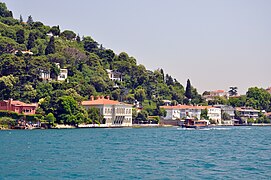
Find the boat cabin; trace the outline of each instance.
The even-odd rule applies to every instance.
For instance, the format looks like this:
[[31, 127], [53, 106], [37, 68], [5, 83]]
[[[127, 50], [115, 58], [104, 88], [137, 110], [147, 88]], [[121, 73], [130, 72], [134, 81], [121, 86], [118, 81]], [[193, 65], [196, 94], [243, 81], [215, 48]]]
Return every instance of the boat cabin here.
[[191, 127], [192, 128], [203, 127], [207, 127], [208, 125], [208, 121], [206, 120], [201, 120], [189, 119], [185, 119], [185, 121], [183, 127], [187, 127], [187, 128]]

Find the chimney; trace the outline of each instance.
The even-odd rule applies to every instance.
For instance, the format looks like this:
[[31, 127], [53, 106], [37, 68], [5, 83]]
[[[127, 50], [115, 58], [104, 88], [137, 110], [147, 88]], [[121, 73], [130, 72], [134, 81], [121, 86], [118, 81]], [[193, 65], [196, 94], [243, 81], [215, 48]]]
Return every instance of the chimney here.
[[9, 99], [8, 100], [8, 109], [10, 112], [11, 108], [13, 99], [11, 98]]
[[91, 102], [92, 101], [94, 100], [94, 96], [92, 94], [90, 97]]
[[107, 95], [106, 98], [108, 100], [110, 100], [110, 96]]

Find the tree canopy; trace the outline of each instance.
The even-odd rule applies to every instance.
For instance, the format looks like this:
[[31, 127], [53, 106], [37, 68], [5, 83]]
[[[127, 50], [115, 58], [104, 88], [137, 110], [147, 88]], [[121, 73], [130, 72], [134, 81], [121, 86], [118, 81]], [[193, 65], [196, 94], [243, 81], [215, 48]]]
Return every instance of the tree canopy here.
[[[87, 111], [80, 106], [80, 101], [89, 99], [90, 95], [109, 95], [111, 99], [122, 101], [132, 104], [143, 106], [144, 110], [142, 113], [132, 116], [144, 119], [149, 115], [154, 116], [165, 116], [165, 110], [158, 108], [163, 104], [163, 100], [168, 100], [174, 102], [174, 104], [198, 104], [203, 103], [201, 96], [198, 93], [196, 88], [192, 86], [189, 78], [187, 81], [186, 90], [180, 82], [160, 68], [153, 71], [149, 70], [142, 64], [138, 64], [136, 58], [131, 56], [125, 52], [117, 53], [94, 40], [90, 35], [81, 37], [71, 30], [62, 30], [57, 26], [49, 26], [45, 25], [41, 22], [34, 22], [32, 16], [28, 16], [27, 23], [23, 23], [23, 19], [13, 19], [12, 12], [7, 9], [5, 3], [0, 3], [0, 86], [1, 100], [11, 98], [21, 100], [27, 102], [34, 102], [39, 104], [38, 113], [52, 122], [53, 118], [51, 114], [53, 114], [55, 118], [54, 122], [72, 124], [84, 123], [96, 121], [102, 124], [103, 118], [99, 116], [97, 110]], [[261, 89], [251, 88], [245, 96], [231, 98], [226, 101], [219, 99], [217, 101], [235, 106], [248, 105], [260, 109], [270, 110], [270, 96]], [[60, 75], [60, 70], [56, 63], [68, 70], [68, 76], [66, 81], [57, 81], [57, 76]], [[121, 81], [116, 80], [111, 81], [107, 73], [107, 68], [119, 74]], [[50, 75], [50, 80], [41, 78], [45, 74]], [[28, 49], [31, 53], [21, 53]], [[15, 50], [19, 53], [14, 54]]]

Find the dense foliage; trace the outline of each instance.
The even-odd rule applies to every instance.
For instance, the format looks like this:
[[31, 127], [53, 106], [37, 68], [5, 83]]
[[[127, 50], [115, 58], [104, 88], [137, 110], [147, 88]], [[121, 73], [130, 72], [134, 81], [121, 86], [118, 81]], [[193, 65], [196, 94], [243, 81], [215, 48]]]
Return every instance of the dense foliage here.
[[[21, 15], [19, 20], [13, 18], [12, 12], [7, 9], [5, 3], [0, 3], [0, 100], [11, 98], [28, 102], [39, 102], [39, 108], [36, 112], [52, 123], [65, 123], [70, 124], [87, 123], [95, 121], [99, 123], [103, 123], [103, 117], [99, 117], [95, 109], [87, 111], [79, 105], [81, 101], [89, 99], [89, 95], [108, 95], [113, 99], [133, 104], [136, 103], [143, 107], [144, 111], [139, 114], [134, 113], [133, 118], [139, 117], [143, 120], [147, 116], [165, 116], [165, 110], [158, 108], [163, 104], [163, 100], [169, 100], [176, 104], [205, 104], [202, 98], [191, 84], [190, 80], [188, 80], [186, 89], [175, 79], [168, 74], [164, 73], [163, 69], [159, 69], [152, 71], [146, 69], [144, 65], [138, 64], [135, 58], [130, 56], [124, 52], [117, 54], [112, 50], [104, 47], [89, 36], [81, 37], [71, 30], [65, 30], [61, 31], [58, 25], [50, 27], [45, 25], [41, 22], [35, 21], [32, 16], [28, 16], [27, 21], [23, 23], [23, 18]], [[235, 106], [248, 105], [260, 109], [270, 110], [270, 94], [266, 94], [260, 89], [255, 88], [249, 90], [246, 96], [238, 98], [231, 98], [228, 100], [218, 99], [219, 103], [228, 104]], [[116, 70], [122, 74], [122, 82], [114, 82], [110, 80], [107, 74], [106, 69]], [[59, 63], [60, 67], [68, 69], [68, 79], [65, 81], [57, 81], [60, 70], [55, 63]], [[41, 77], [42, 72], [49, 73], [52, 79], [51, 81], [44, 81]], [[236, 87], [232, 88], [232, 94], [236, 94]], [[34, 54], [22, 53], [27, 50]]]
[[[102, 122], [103, 118], [97, 116], [93, 108], [92, 112], [88, 112], [79, 106], [80, 101], [88, 99], [90, 95], [108, 95], [113, 99], [130, 103], [138, 102], [141, 106], [143, 105], [147, 115], [165, 115], [165, 111], [158, 107], [163, 104], [163, 100], [170, 100], [176, 103], [184, 103], [186, 98], [184, 94], [184, 87], [175, 79], [169, 75], [164, 73], [163, 69], [158, 69], [154, 71], [147, 70], [143, 65], [137, 63], [136, 59], [123, 52], [119, 54], [115, 54], [113, 50], [105, 48], [89, 36], [81, 37], [71, 30], [67, 30], [61, 31], [58, 25], [50, 27], [45, 25], [41, 22], [36, 22], [31, 15], [27, 17], [27, 21], [23, 22], [23, 16], [20, 16], [19, 20], [12, 18], [12, 12], [7, 9], [5, 3], [0, 3], [0, 85], [1, 99], [6, 99], [11, 98], [21, 100], [25, 102], [39, 102], [39, 108], [37, 112], [45, 117], [48, 121], [52, 122], [72, 124], [95, 121]], [[105, 69], [109, 69], [121, 72], [123, 81], [119, 82], [114, 82], [110, 80]], [[68, 79], [65, 81], [57, 81], [56, 79], [60, 72], [55, 63], [59, 63], [61, 68], [68, 68]], [[40, 78], [43, 71], [49, 73], [53, 81], [44, 81]], [[198, 99], [199, 95], [191, 86], [191, 95]], [[27, 50], [33, 52], [33, 56], [27, 53], [21, 53]], [[190, 101], [193, 101], [193, 97], [189, 97]], [[99, 118], [94, 121], [94, 117]]]

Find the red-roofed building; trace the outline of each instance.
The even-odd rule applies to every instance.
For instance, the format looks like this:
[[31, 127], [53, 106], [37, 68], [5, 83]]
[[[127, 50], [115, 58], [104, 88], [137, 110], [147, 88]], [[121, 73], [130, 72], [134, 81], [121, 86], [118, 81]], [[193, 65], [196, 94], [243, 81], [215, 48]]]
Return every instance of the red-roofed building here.
[[203, 94], [203, 98], [207, 101], [214, 100], [216, 96], [217, 97], [223, 97], [228, 98], [229, 96], [228, 92], [227, 92], [223, 90], [217, 90], [213, 91], [205, 91]]
[[167, 112], [167, 114], [165, 118], [163, 119], [178, 120], [176, 119], [193, 118], [200, 119], [201, 111], [205, 109], [207, 109], [208, 113], [207, 116], [208, 114], [209, 119], [215, 120], [218, 124], [221, 124], [221, 109], [219, 108], [214, 107], [210, 106], [200, 106], [182, 105], [179, 105], [175, 106], [161, 106], [161, 108], [164, 108]]
[[29, 104], [19, 101], [10, 99], [8, 100], [4, 100], [0, 101], [0, 110], [4, 110], [11, 111], [18, 113], [29, 115], [31, 115], [35, 114], [36, 109], [38, 105], [35, 103]]
[[132, 126], [132, 105], [117, 101], [111, 100], [110, 100], [108, 95], [105, 99], [104, 96], [98, 96], [95, 100], [94, 96], [91, 96], [91, 99], [87, 101], [82, 101], [81, 105], [88, 109], [92, 107], [98, 108], [100, 110], [100, 114], [104, 116], [105, 120], [105, 124], [109, 126]]

